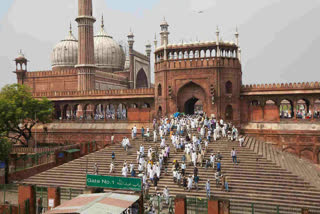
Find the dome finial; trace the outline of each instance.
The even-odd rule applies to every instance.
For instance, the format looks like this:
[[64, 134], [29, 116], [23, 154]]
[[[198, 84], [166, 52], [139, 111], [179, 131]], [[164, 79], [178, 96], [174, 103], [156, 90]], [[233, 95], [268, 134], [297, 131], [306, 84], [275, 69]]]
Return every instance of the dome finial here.
[[72, 25], [70, 20], [69, 33], [71, 36], [72, 34]]
[[104, 28], [104, 18], [102, 13], [101, 27], [103, 30]]

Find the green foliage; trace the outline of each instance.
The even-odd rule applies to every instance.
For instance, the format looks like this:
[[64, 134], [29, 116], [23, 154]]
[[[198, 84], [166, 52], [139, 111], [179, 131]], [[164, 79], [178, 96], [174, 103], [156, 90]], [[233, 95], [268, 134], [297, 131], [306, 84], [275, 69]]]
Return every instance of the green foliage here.
[[12, 147], [12, 143], [10, 142], [8, 138], [0, 136], [0, 161], [5, 161], [9, 159], [9, 155], [11, 151]]
[[34, 99], [29, 89], [25, 85], [15, 84], [10, 85], [5, 85], [0, 92], [0, 131], [6, 133], [7, 137], [15, 141], [24, 144], [28, 144], [29, 140], [30, 140], [32, 135], [31, 130], [38, 122], [43, 123], [50, 122], [53, 110], [53, 105], [48, 99], [44, 98], [40, 100], [38, 99]]

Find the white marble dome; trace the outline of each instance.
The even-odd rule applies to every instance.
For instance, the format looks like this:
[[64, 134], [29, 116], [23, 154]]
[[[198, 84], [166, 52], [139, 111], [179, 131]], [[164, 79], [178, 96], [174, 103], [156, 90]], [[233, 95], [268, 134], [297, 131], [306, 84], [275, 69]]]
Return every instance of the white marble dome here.
[[77, 64], [78, 60], [78, 40], [73, 36], [72, 31], [70, 26], [70, 28], [69, 35], [63, 40], [60, 41], [53, 49], [51, 56], [51, 63], [53, 67], [76, 66], [75, 65]]
[[95, 63], [97, 67], [103, 69], [103, 70], [118, 71], [123, 71], [124, 69], [126, 59], [124, 50], [123, 49], [115, 40], [104, 31], [104, 27], [102, 23], [101, 30], [94, 38], [94, 45]]

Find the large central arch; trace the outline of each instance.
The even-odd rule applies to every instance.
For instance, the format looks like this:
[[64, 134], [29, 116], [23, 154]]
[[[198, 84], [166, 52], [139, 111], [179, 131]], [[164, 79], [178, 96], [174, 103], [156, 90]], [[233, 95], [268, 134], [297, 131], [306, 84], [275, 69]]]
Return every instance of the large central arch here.
[[142, 69], [140, 69], [137, 75], [136, 80], [136, 88], [148, 88], [148, 79], [146, 74], [144, 70]]
[[177, 107], [179, 112], [184, 112], [187, 114], [194, 114], [195, 110], [195, 104], [196, 104], [198, 100], [200, 100], [203, 106], [203, 111], [206, 111], [206, 105], [205, 92], [203, 88], [197, 84], [193, 82], [189, 82], [180, 88], [177, 95]]

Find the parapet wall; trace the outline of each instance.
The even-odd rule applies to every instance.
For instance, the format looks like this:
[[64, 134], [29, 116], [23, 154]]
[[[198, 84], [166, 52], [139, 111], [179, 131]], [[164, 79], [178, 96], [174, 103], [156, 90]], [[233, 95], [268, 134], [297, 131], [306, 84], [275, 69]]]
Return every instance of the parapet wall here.
[[320, 89], [320, 83], [318, 82], [304, 82], [300, 83], [282, 83], [264, 84], [258, 84], [242, 85], [241, 91], [246, 91], [244, 92], [251, 91], [262, 91], [281, 90], [294, 90], [309, 89], [307, 90], [314, 89]]
[[285, 123], [256, 123], [252, 122], [241, 126], [241, 132], [246, 135], [254, 137], [262, 141], [266, 142], [270, 142], [277, 147], [283, 151], [286, 151], [294, 154], [299, 157], [303, 157], [312, 161], [313, 163], [320, 164], [320, 123], [293, 123], [289, 124]]
[[44, 71], [40, 71], [28, 72], [26, 73], [26, 77], [30, 78], [37, 77], [43, 77], [58, 76], [75, 75], [77, 75], [77, 73], [76, 69], [73, 69], [70, 68], [66, 69], [56, 70], [50, 71], [52, 70]]
[[159, 71], [168, 69], [172, 70], [177, 69], [181, 69], [200, 68], [198, 69], [217, 67], [240, 68], [241, 67], [238, 59], [234, 58], [198, 58], [194, 59], [181, 59], [169, 60], [156, 63], [155, 64], [155, 71]]
[[127, 89], [101, 90], [81, 91], [64, 91], [44, 92], [37, 92], [33, 93], [33, 97], [37, 98], [46, 97], [50, 98], [53, 97], [73, 97], [90, 96], [94, 97], [95, 96], [108, 96], [106, 95], [115, 96], [119, 96], [132, 95], [130, 96], [139, 95], [150, 95], [154, 96], [154, 88], [141, 88], [139, 89]]

